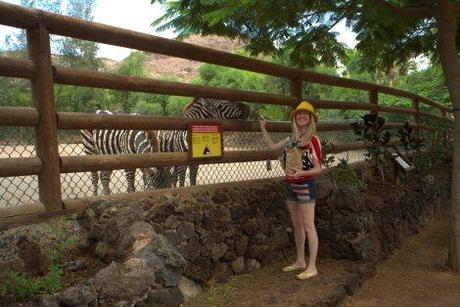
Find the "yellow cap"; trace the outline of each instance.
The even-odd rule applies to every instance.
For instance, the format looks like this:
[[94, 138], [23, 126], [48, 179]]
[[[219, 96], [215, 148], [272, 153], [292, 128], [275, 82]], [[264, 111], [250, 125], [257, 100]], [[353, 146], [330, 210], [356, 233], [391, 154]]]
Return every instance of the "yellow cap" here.
[[318, 121], [318, 115], [317, 115], [313, 106], [310, 102], [306, 101], [302, 101], [297, 107], [297, 108], [290, 113], [290, 118], [294, 117], [297, 112], [302, 111], [306, 111], [311, 114], [316, 122]]

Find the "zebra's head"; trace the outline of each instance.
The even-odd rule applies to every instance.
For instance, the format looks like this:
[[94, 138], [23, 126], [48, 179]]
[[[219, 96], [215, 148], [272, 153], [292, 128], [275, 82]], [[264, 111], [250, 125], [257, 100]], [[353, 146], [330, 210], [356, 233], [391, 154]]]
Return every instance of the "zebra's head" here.
[[162, 188], [167, 188], [171, 186], [171, 173], [169, 168], [163, 168], [165, 167], [158, 168], [156, 167], [146, 168], [143, 174], [144, 188], [146, 190], [152, 190]]
[[244, 120], [248, 118], [250, 111], [249, 106], [241, 102], [224, 100], [209, 98], [195, 98], [192, 102], [185, 107], [183, 113], [184, 117], [195, 118], [202, 118], [225, 119], [233, 119]]

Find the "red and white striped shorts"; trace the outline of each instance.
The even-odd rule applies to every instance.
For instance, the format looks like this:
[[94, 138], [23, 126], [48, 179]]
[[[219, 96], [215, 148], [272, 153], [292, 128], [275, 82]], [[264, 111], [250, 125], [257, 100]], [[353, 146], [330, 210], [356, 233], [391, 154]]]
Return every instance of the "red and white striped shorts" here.
[[314, 202], [316, 194], [315, 180], [306, 180], [308, 181], [297, 183], [286, 183], [287, 200], [305, 203], [306, 202]]

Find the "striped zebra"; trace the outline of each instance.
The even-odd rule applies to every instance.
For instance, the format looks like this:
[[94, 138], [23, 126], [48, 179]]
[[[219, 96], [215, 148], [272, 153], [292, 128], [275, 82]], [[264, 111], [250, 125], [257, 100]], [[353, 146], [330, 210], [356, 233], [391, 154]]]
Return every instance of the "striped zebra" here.
[[[158, 151], [157, 137], [152, 131], [126, 130], [105, 130], [80, 130], [85, 154], [90, 155], [132, 154], [149, 153]], [[145, 190], [150, 190], [154, 188], [162, 187], [168, 177], [163, 169], [152, 167], [141, 169]], [[100, 177], [103, 188], [103, 194], [107, 195], [111, 194], [109, 184], [112, 171], [100, 171]], [[128, 185], [127, 192], [135, 192], [135, 175], [136, 169], [125, 169], [125, 174]], [[98, 172], [96, 171], [91, 173], [94, 196], [98, 195]], [[106, 110], [98, 110], [96, 114], [107, 116], [114, 114]]]
[[[182, 116], [188, 118], [211, 119], [236, 119], [243, 120], [247, 118], [250, 110], [248, 106], [244, 103], [208, 98], [195, 98], [192, 102], [185, 106]], [[158, 140], [160, 152], [185, 152], [189, 150], [188, 141], [188, 131], [183, 131], [170, 130], [166, 131], [160, 131], [158, 134]], [[171, 182], [174, 188], [179, 180], [179, 186], [184, 186], [187, 166], [175, 166], [173, 170]], [[196, 185], [197, 174], [199, 165], [189, 166], [189, 168], [191, 185]]]

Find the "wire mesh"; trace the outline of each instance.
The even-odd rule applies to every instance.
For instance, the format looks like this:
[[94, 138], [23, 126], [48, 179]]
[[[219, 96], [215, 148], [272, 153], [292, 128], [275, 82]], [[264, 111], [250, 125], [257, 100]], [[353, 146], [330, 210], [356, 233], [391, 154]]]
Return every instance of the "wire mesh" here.
[[39, 200], [38, 193], [38, 176], [18, 176], [16, 177], [0, 177], [0, 208], [16, 207], [31, 203], [35, 203]]
[[[20, 177], [0, 177], [0, 208], [4, 208], [14, 206], [20, 206], [32, 202], [36, 202], [38, 199], [38, 183], [37, 176], [22, 176]], [[6, 127], [0, 127], [0, 159], [11, 158], [22, 158], [35, 157], [36, 153], [34, 143], [34, 128], [28, 128]]]
[[[280, 161], [275, 159], [271, 161], [262, 161], [231, 163], [221, 163], [203, 164], [199, 166], [197, 178], [197, 185], [251, 180], [255, 179], [279, 177], [284, 175]], [[37, 176], [16, 177], [0, 178], [0, 207], [16, 206], [38, 200], [38, 185]], [[33, 129], [1, 128], [2, 137], [0, 145], [0, 154], [2, 158], [35, 156], [35, 150], [33, 144]], [[62, 199], [84, 198], [93, 196], [95, 192], [90, 171], [77, 173], [61, 174]], [[268, 149], [260, 132], [224, 132], [224, 151], [243, 151]], [[59, 151], [61, 156], [85, 156], [79, 130], [65, 130], [59, 132]], [[344, 130], [340, 131], [322, 131], [317, 134], [323, 144], [336, 145], [356, 142], [357, 138], [351, 130]], [[128, 184], [124, 170], [120, 169], [111, 172], [109, 187], [111, 194], [127, 193]], [[345, 159], [350, 163], [364, 160], [366, 150], [355, 150], [346, 152], [332, 154], [335, 159], [334, 165], [338, 163], [340, 159]], [[135, 191], [144, 191], [144, 183], [141, 170], [137, 169], [135, 177]], [[270, 133], [273, 140], [277, 142], [287, 137], [289, 133]], [[186, 169], [185, 186], [190, 186], [190, 169]], [[97, 194], [101, 195], [103, 191], [100, 179], [97, 186]], [[423, 132], [424, 137], [428, 138], [430, 134]], [[396, 134], [396, 129], [391, 132]]]

